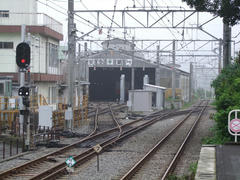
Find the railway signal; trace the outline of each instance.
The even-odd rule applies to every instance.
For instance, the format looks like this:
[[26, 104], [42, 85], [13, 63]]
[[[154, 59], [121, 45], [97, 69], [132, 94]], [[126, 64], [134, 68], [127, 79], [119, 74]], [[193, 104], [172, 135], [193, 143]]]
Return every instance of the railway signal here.
[[21, 96], [29, 96], [29, 87], [21, 87], [18, 91], [18, 95]]
[[31, 53], [29, 44], [28, 44], [24, 42], [23, 42], [19, 44], [18, 45], [16, 49], [16, 62], [20, 69], [27, 69], [25, 68], [29, 67], [30, 63], [30, 57], [31, 57], [30, 53]]
[[[29, 109], [30, 104], [29, 97], [30, 93], [29, 89], [30, 88], [25, 86], [25, 74], [29, 69], [31, 54], [31, 50], [29, 44], [26, 43], [26, 42], [22, 42], [16, 46], [16, 64], [18, 65], [19, 69], [20, 83], [20, 87], [18, 91], [18, 95], [21, 96], [21, 99], [19, 107], [20, 116], [19, 120], [21, 125], [22, 125], [21, 130], [22, 128], [21, 133], [23, 133], [23, 124], [25, 117], [27, 120], [27, 134], [26, 145], [29, 151], [30, 147], [30, 139], [31, 141], [30, 135], [31, 137]], [[24, 37], [21, 38], [24, 40]]]

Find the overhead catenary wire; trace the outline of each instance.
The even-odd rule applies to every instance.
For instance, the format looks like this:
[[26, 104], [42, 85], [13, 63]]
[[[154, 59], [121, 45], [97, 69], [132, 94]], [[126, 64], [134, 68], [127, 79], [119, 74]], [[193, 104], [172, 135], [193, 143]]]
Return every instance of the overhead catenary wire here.
[[[37, 0], [39, 3], [48, 7], [61, 14], [65, 16], [68, 16], [67, 12], [63, 12], [53, 7], [48, 4], [46, 4], [42, 2], [39, 0]], [[93, 27], [88, 24], [81, 21], [77, 19], [74, 20], [79, 21], [77, 22], [81, 23], [87, 26], [91, 27]], [[68, 19], [69, 18], [66, 18], [66, 22]]]
[[[167, 28], [174, 38], [177, 39], [177, 38], [173, 32], [172, 32], [170, 28]], [[167, 26], [163, 19], [161, 19], [161, 20], [165, 26]], [[142, 4], [138, 1], [140, 0], [137, 0], [137, 1], [140, 6], [142, 6]], [[152, 55], [152, 58], [156, 58], [156, 53], [153, 57]], [[146, 1], [151, 5], [152, 5], [150, 1], [149, 3], [149, 0]], [[152, 16], [152, 15], [150, 16], [154, 18], [153, 19], [157, 20]], [[158, 16], [160, 15], [156, 12], [156, 13]], [[191, 55], [190, 53], [186, 51], [187, 53]], [[171, 22], [168, 20], [167, 18], [168, 22]], [[183, 45], [181, 44], [180, 44], [181, 46]], [[158, 2], [156, 2], [156, 3], [157, 3]], [[155, 0], [155, 1], [156, 1], [156, 0]]]
[[[85, 9], [88, 10], [89, 10], [87, 6], [83, 3], [83, 0], [80, 0], [80, 2]], [[97, 17], [91, 12], [90, 11], [91, 16], [95, 19], [97, 20]], [[100, 25], [99, 29], [100, 28], [101, 30], [101, 26], [105, 26], [103, 22], [99, 21]], [[128, 36], [131, 37], [133, 37], [131, 35], [127, 33]], [[114, 30], [117, 31], [119, 30]]]
[[[100, 28], [95, 25], [95, 24], [88, 20], [82, 17], [77, 14], [75, 14], [75, 16], [81, 19], [82, 20], [84, 20], [82, 21], [79, 21], [81, 20], [75, 18], [76, 21], [89, 27], [94, 28]], [[46, 3], [44, 3], [39, 0], [36, 0], [40, 3], [56, 11], [57, 12], [58, 12], [66, 16], [68, 16], [67, 13], [63, 12], [50, 5]], [[66, 11], [67, 12], [67, 9], [64, 8], [60, 6], [53, 2], [52, 1], [54, 0], [46, 0], [49, 2], [62, 9]], [[103, 34], [107, 35], [109, 38], [113, 38], [115, 37], [109, 34], [107, 34], [103, 32]], [[81, 1], [80, 1], [84, 7], [86, 9], [87, 9], [86, 5]], [[94, 42], [96, 44], [99, 46], [100, 46], [99, 44]], [[96, 17], [92, 14], [95, 19]], [[67, 17], [66, 20], [68, 19]], [[85, 21], [86, 22], [82, 22], [84, 21]], [[131, 37], [130, 34], [129, 36]]]
[[[44, 5], [54, 10], [59, 13], [63, 14], [64, 16], [68, 16], [68, 14], [57, 9], [48, 4], [46, 4], [42, 2], [39, 0], [37, 0], [39, 3]], [[75, 13], [76, 16], [84, 20], [85, 21], [87, 21], [87, 23], [86, 23], [79, 20], [75, 18], [76, 22], [77, 20], [78, 22], [83, 24], [89, 27], [91, 27], [94, 28], [92, 27], [96, 27], [98, 26], [94, 26], [96, 25], [92, 23], [92, 26], [89, 25], [88, 23], [90, 23], [91, 25], [91, 22], [83, 18], [76, 14]], [[100, 46], [96, 41], [95, 45], [96, 43], [99, 47]], [[63, 8], [61, 9], [63, 9], [67, 11], [67, 9]], [[47, 1], [51, 2], [49, 0]], [[65, 19], [68, 20], [68, 18]]]
[[[175, 29], [177, 33], [181, 35], [183, 38], [184, 40], [184, 33], [182, 34], [177, 30]], [[184, 43], [186, 44], [184, 41], [182, 45], [182, 43], [180, 43], [180, 46], [183, 47]], [[186, 50], [186, 52], [190, 55], [192, 54]], [[158, 2], [155, 0], [154, 1], [155, 1], [157, 5], [158, 7]], [[167, 29], [171, 32], [172, 32], [171, 29], [169, 28]], [[169, 23], [171, 21], [166, 17]], [[150, 5], [152, 4], [148, 1], [150, 0], [147, 0]], [[167, 5], [165, 1], [162, 2]], [[177, 39], [175, 35], [174, 34], [175, 39]], [[159, 16], [157, 12], [155, 13]], [[184, 20], [184, 24], [185, 26], [185, 22]], [[188, 46], [186, 45], [185, 45], [186, 47]], [[173, 34], [174, 33], [172, 33], [172, 34]]]
[[[113, 23], [115, 15], [116, 8], [118, 0], [115, 0], [114, 6], [114, 10], [112, 15], [110, 27], [109, 27], [108, 31], [107, 35], [108, 33], [107, 38], [109, 38], [110, 41], [110, 32], [112, 28]], [[107, 48], [109, 45], [108, 43]], [[108, 40], [108, 42], [109, 42], [109, 41]]]
[[[84, 20], [79, 23], [82, 23], [87, 26], [90, 27], [95, 27], [96, 25], [90, 21], [86, 19], [82, 19], [81, 15], [80, 17], [77, 17], [79, 16], [75, 14], [76, 18], [81, 18], [79, 19]], [[111, 36], [110, 32], [111, 32], [112, 27], [113, 28], [114, 12], [113, 15], [113, 16], [110, 27], [109, 29], [111, 30], [107, 33], [109, 34], [103, 33], [105, 34], [109, 37], [113, 37], [115, 36]], [[82, 3], [85, 8], [87, 8], [85, 4], [81, 1], [78, 0], [78, 2]], [[49, 3], [47, 4], [49, 7], [49, 4], [51, 1], [56, 2], [58, 1], [52, 0], [48, 0]], [[117, 0], [115, 0], [115, 3], [117, 3]], [[149, 3], [150, 3], [149, 0], [147, 0], [148, 2]], [[158, 2], [155, 0], [156, 4]], [[98, 43], [97, 45], [100, 47], [100, 46]], [[97, 18], [94, 16], [93, 14], [94, 18]], [[180, 34], [179, 30], [178, 33]], [[182, 43], [181, 46], [183, 47]], [[186, 52], [188, 53], [190, 52], [187, 52], [187, 49]], [[60, 8], [63, 9], [65, 8]], [[92, 35], [91, 37], [93, 37]], [[138, 49], [140, 49], [139, 47]], [[115, 8], [116, 10], [116, 7]]]

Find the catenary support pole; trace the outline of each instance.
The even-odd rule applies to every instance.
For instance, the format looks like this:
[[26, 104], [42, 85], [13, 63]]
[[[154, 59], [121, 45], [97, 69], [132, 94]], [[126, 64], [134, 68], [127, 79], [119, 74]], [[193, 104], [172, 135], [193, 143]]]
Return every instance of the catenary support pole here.
[[193, 89], [192, 85], [193, 73], [193, 65], [191, 61], [190, 64], [190, 71], [189, 84], [189, 102], [192, 102], [192, 87]]
[[123, 73], [120, 78], [120, 102], [123, 103], [125, 102], [125, 76]]
[[82, 92], [81, 83], [82, 77], [82, 73], [83, 71], [81, 69], [82, 64], [81, 62], [80, 55], [81, 51], [81, 47], [79, 43], [78, 45], [78, 68], [77, 73], [78, 71], [78, 78], [77, 76], [78, 82], [78, 107], [82, 108], [81, 105], [82, 99], [81, 101]]
[[222, 39], [219, 39], [219, 48], [218, 61], [218, 74], [220, 74], [221, 70], [222, 66], [221, 68], [222, 64]]
[[[85, 81], [88, 82], [89, 82], [89, 70], [88, 61], [87, 59], [84, 63], [84, 68], [85, 66], [84, 72], [85, 70]], [[88, 52], [87, 46], [88, 48], [87, 42], [85, 42], [84, 45], [84, 50], [86, 56]], [[89, 97], [89, 85], [86, 85], [86, 91], [85, 95], [88, 95]]]
[[158, 86], [160, 86], [160, 77], [161, 79], [160, 74], [160, 55], [159, 54], [160, 50], [160, 46], [158, 44], [157, 49], [157, 66], [155, 76], [156, 77], [155, 80], [155, 84]]
[[223, 66], [224, 68], [228, 66], [231, 62], [231, 28], [228, 24], [224, 23], [223, 26]]
[[[19, 83], [20, 81], [20, 87], [23, 87], [25, 84], [25, 72], [19, 72], [20, 76]], [[27, 26], [23, 25], [21, 27], [21, 42], [25, 42], [26, 27]], [[24, 119], [24, 115], [21, 115], [21, 113], [19, 118], [20, 124], [20, 134], [23, 135], [23, 131], [24, 131], [23, 127]], [[25, 108], [23, 104], [23, 100], [21, 96], [20, 98], [19, 107], [20, 111], [23, 110], [25, 110]]]
[[74, 27], [74, 13], [73, 15], [74, 7], [74, 0], [68, 0], [68, 66], [69, 70], [68, 75], [69, 75], [68, 80], [69, 81], [68, 83], [69, 87], [68, 92], [69, 95], [68, 100], [68, 104], [71, 108], [73, 105], [73, 96], [74, 86], [73, 78], [74, 74], [73, 69], [73, 65], [75, 58], [75, 51], [74, 46], [75, 48], [74, 41], [75, 43], [74, 36], [75, 32]]
[[[131, 69], [131, 89], [134, 90], [135, 86], [134, 88], [135, 80], [135, 69], [133, 66]], [[134, 36], [132, 39], [132, 67], [134, 64], [134, 50], [135, 48], [134, 45], [135, 47], [134, 42]]]
[[176, 59], [175, 54], [175, 40], [173, 40], [172, 53], [172, 99], [175, 100], [176, 85], [176, 77], [175, 62], [175, 57]]
[[[74, 25], [74, 12], [73, 14], [74, 8], [74, 0], [68, 0], [68, 70], [69, 68], [68, 75], [68, 101], [69, 111], [72, 111], [73, 105], [74, 86], [74, 70], [75, 52], [75, 31], [76, 31]], [[72, 121], [74, 120], [70, 120], [71, 122], [69, 123], [65, 122], [66, 126], [68, 126], [70, 124], [71, 127], [65, 127], [65, 129], [71, 129], [72, 131], [72, 125], [73, 125]]]

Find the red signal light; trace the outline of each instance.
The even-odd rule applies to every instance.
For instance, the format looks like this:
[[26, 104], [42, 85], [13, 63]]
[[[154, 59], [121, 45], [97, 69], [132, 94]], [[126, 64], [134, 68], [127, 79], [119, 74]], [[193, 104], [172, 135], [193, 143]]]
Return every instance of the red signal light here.
[[29, 45], [27, 43], [23, 42], [19, 44], [18, 43], [16, 50], [16, 63], [21, 70], [26, 69], [28, 66], [29, 68], [31, 56], [31, 49]]

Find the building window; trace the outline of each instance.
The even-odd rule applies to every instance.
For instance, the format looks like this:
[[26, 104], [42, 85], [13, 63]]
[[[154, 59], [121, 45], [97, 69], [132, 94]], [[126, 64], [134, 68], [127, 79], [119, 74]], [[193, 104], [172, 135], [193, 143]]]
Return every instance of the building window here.
[[50, 43], [49, 42], [49, 47], [48, 45], [49, 51], [48, 49], [49, 53], [49, 67], [58, 67], [58, 62], [59, 64], [58, 57], [58, 46], [54, 44]]
[[13, 49], [13, 42], [0, 42], [0, 49]]
[[3, 17], [9, 17], [9, 11], [7, 10], [0, 10], [0, 18]]
[[4, 96], [4, 83], [0, 83], [0, 95], [3, 96]]

